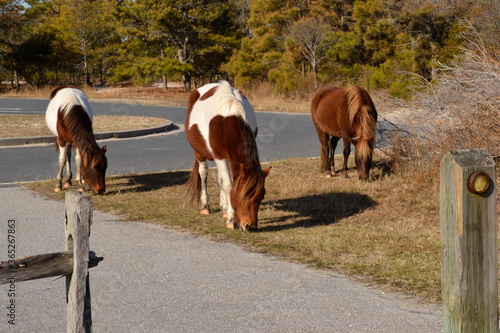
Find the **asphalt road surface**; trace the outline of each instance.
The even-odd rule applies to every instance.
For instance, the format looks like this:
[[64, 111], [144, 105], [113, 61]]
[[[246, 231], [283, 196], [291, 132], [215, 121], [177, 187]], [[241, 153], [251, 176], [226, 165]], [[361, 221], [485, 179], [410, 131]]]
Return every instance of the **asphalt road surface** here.
[[[166, 134], [160, 134], [137, 138], [103, 140], [98, 142], [101, 146], [106, 144], [108, 148], [106, 155], [108, 159], [107, 175], [115, 175], [133, 173], [158, 172], [170, 170], [182, 170], [191, 168], [194, 160], [194, 155], [185, 137], [183, 129], [187, 108], [111, 103], [90, 102], [94, 115], [122, 115], [159, 117], [167, 119], [177, 125], [178, 129]], [[257, 119], [259, 130], [257, 141], [261, 162], [277, 160], [294, 157], [308, 157], [319, 156], [319, 144], [310, 115], [306, 114], [294, 114], [263, 112], [257, 112]], [[30, 146], [6, 147], [0, 148], [0, 183], [27, 182], [54, 178], [58, 168], [57, 155], [53, 145], [32, 145]], [[44, 114], [49, 100], [39, 99], [10, 99], [0, 98], [0, 114]]]

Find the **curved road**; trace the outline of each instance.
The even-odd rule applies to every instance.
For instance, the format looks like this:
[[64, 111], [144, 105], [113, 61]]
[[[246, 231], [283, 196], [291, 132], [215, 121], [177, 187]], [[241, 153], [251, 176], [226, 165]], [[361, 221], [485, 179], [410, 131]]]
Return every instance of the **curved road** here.
[[[129, 139], [118, 139], [102, 140], [98, 144], [108, 146], [108, 175], [154, 172], [188, 169], [192, 167], [194, 155], [185, 137], [183, 129], [187, 108], [114, 103], [90, 102], [95, 115], [123, 115], [161, 117], [172, 121], [179, 129], [167, 133]], [[262, 112], [257, 112], [257, 121], [259, 129], [257, 140], [260, 158], [262, 162], [298, 157], [310, 157], [319, 156], [319, 142], [309, 114], [297, 114]], [[0, 148], [0, 184], [41, 180], [54, 178], [58, 167], [57, 156], [53, 145], [32, 145], [30, 146], [6, 147]], [[14, 99], [0, 98], [0, 114], [44, 114], [49, 99]], [[341, 153], [342, 145], [341, 140], [337, 148], [337, 153]], [[384, 125], [379, 122], [378, 126]]]
[[[233, 244], [212, 242], [203, 238], [166, 229], [158, 225], [122, 221], [111, 215], [96, 211], [93, 216], [91, 248], [106, 260], [91, 271], [92, 317], [95, 332], [303, 332], [406, 332], [433, 333], [442, 331], [442, 311], [436, 305], [423, 305], [386, 291], [376, 290], [329, 273], [308, 269], [304, 266], [279, 261], [264, 255], [243, 250]], [[117, 114], [144, 115], [164, 117], [179, 125], [180, 129], [169, 134], [154, 135], [137, 139], [107, 140], [110, 174], [191, 168], [193, 155], [182, 131], [186, 109], [118, 104], [92, 103], [95, 114]], [[59, 251], [65, 246], [64, 227], [64, 203], [43, 198], [22, 186], [4, 185], [0, 189], [0, 211], [5, 220], [15, 221], [16, 257]], [[44, 279], [15, 284], [16, 326], [9, 324], [6, 317], [9, 298], [6, 287], [0, 294], [0, 300], [5, 312], [0, 324], [0, 332], [60, 332], [66, 324], [65, 279]], [[292, 115], [258, 112], [259, 148], [262, 161], [291, 157], [319, 155], [319, 147], [309, 115]], [[53, 146], [33, 146], [0, 149], [0, 183], [54, 178], [57, 157]], [[44, 112], [47, 100], [0, 100], [0, 113], [15, 113], [36, 114]], [[0, 237], [0, 259], [7, 256], [7, 237]], [[7, 223], [0, 223], [6, 229], [0, 229], [0, 233], [7, 233]]]
[[[94, 114], [144, 116], [160, 117], [171, 120], [179, 129], [166, 134], [159, 134], [139, 138], [103, 140], [98, 143], [108, 145], [108, 175], [114, 175], [132, 173], [158, 172], [168, 170], [188, 169], [192, 167], [194, 155], [185, 137], [183, 130], [187, 108], [113, 103], [91, 102]], [[259, 112], [257, 118], [259, 128], [258, 143], [261, 161], [269, 161], [292, 157], [300, 157], [319, 156], [319, 144], [309, 114], [291, 114]], [[23, 182], [54, 178], [57, 168], [57, 154], [52, 145], [33, 145], [18, 147], [5, 147], [0, 149], [0, 183]], [[9, 99], [1, 98], [0, 103], [0, 114], [44, 114], [49, 101], [42, 99]]]

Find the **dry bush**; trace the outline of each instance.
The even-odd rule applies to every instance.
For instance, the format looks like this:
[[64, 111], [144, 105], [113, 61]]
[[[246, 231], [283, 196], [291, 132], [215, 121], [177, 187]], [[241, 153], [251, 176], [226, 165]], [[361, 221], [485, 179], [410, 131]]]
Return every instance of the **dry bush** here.
[[287, 95], [283, 93], [276, 93], [272, 84], [268, 82], [261, 82], [261, 83], [249, 85], [245, 85], [237, 88], [241, 90], [243, 94], [247, 97], [255, 110], [262, 111], [277, 111], [299, 113], [306, 113], [310, 112], [310, 104], [314, 95], [314, 91], [305, 89]]
[[449, 150], [481, 148], [487, 149], [494, 158], [500, 156], [500, 99], [498, 95], [500, 88], [500, 54], [486, 49], [477, 31], [467, 22], [467, 33], [463, 36], [467, 43], [467, 47], [462, 49], [459, 57], [450, 65], [441, 65], [438, 79], [426, 87], [425, 92], [418, 95], [418, 102], [412, 102], [414, 112], [410, 113], [410, 123], [406, 131], [394, 136], [392, 143], [393, 149], [390, 154], [391, 160], [396, 170], [417, 173], [429, 173], [428, 166], [432, 169], [431, 173], [437, 173], [442, 156]]

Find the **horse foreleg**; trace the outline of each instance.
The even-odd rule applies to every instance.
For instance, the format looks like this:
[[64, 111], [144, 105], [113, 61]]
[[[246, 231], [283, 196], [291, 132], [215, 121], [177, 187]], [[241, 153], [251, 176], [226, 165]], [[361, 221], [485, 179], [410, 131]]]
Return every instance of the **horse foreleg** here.
[[210, 214], [210, 210], [208, 202], [209, 200], [207, 186], [208, 170], [207, 161], [202, 161], [204, 162], [199, 162], [199, 170], [198, 170], [201, 180], [201, 200], [202, 204], [200, 213], [204, 215], [206, 215]]
[[344, 174], [344, 177], [347, 178], [348, 176], [348, 166], [347, 168], [348, 158], [349, 157], [351, 150], [351, 143], [350, 139], [344, 137], [343, 140], [344, 145], [343, 154], [344, 159], [343, 168], [342, 170]]
[[56, 185], [55, 186], [54, 191], [57, 192], [61, 191], [62, 187], [62, 182], [64, 166], [66, 165], [67, 159], [67, 152], [69, 145], [70, 144], [68, 144], [63, 147], [59, 145], [59, 156], [58, 161], [59, 167], [58, 172], [56, 177], [57, 181]]
[[235, 222], [234, 210], [231, 204], [230, 199], [230, 195], [232, 184], [231, 176], [228, 161], [226, 160], [215, 160], [218, 170], [219, 178], [219, 182], [221, 189], [221, 210], [227, 209], [227, 216], [226, 227], [229, 229], [233, 229], [236, 227]]
[[66, 179], [64, 184], [64, 188], [66, 189], [71, 187], [72, 172], [71, 169], [71, 152], [72, 148], [71, 145], [67, 145], [66, 148]]
[[218, 182], [220, 190], [220, 206], [223, 216], [223, 218], [227, 218], [228, 216], [227, 212], [228, 208], [228, 204], [229, 198], [226, 197], [226, 193], [223, 188], [224, 183], [223, 181], [223, 177], [221, 176], [221, 172], [218, 172]]
[[78, 149], [75, 149], [75, 156], [76, 172], [76, 176], [75, 181], [76, 179], [77, 187], [78, 191], [83, 192], [84, 190], [83, 183], [82, 185], [81, 178], [81, 157], [80, 153]]

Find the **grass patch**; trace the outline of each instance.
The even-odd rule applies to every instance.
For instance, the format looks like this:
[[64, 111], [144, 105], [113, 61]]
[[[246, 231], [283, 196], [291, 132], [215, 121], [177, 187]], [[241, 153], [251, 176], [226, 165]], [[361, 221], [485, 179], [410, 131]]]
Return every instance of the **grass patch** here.
[[[136, 87], [118, 87], [100, 88], [98, 89], [86, 87], [81, 88], [90, 100], [96, 100], [102, 102], [113, 102], [136, 104], [187, 107], [187, 102], [189, 97], [189, 93], [184, 91], [183, 88], [170, 88], [166, 91], [157, 87], [138, 86]], [[242, 91], [249, 100], [255, 110], [266, 111], [305, 112], [310, 112], [310, 101], [312, 97], [311, 93], [305, 95], [301, 94], [294, 96], [274, 95], [272, 86], [268, 84], [262, 84], [255, 87], [250, 87], [242, 88]], [[32, 89], [25, 88], [18, 91], [12, 90], [7, 90], [1, 93], [0, 97], [25, 98], [49, 98], [51, 91], [56, 87], [43, 87]]]
[[[49, 136], [53, 135], [47, 127], [45, 119], [45, 115], [0, 115], [0, 138], [13, 137], [22, 137]], [[106, 115], [98, 115], [94, 117], [93, 126], [94, 133], [133, 130], [164, 125], [167, 121], [161, 118], [149, 117]]]
[[[368, 282], [377, 284], [418, 297], [426, 301], [438, 301], [441, 293], [440, 275], [439, 193], [436, 185], [423, 189], [416, 189], [402, 178], [388, 175], [383, 163], [376, 163], [372, 173], [373, 180], [366, 182], [358, 180], [356, 171], [351, 167], [348, 180], [337, 176], [327, 180], [319, 170], [319, 159], [293, 159], [271, 163], [273, 167], [270, 175], [266, 180], [266, 196], [260, 208], [258, 232], [248, 233], [227, 230], [218, 207], [219, 192], [216, 168], [209, 171], [209, 191], [213, 213], [209, 216], [200, 216], [199, 205], [190, 203], [186, 197], [184, 184], [190, 174], [186, 171], [175, 171], [151, 174], [108, 177], [106, 196], [93, 196], [93, 208], [122, 216], [126, 220], [139, 220], [162, 224], [169, 227], [207, 236], [215, 240], [235, 242], [251, 250], [271, 254], [291, 261], [305, 263], [320, 268], [357, 276]], [[55, 199], [64, 200], [64, 193], [53, 193], [53, 181], [30, 183], [29, 187]]]
[[[187, 107], [189, 93], [184, 91], [182, 87], [178, 84], [179, 87], [169, 87], [166, 92], [162, 88], [146, 86], [124, 87], [95, 88], [89, 87], [81, 87], [90, 100], [105, 102], [168, 106]], [[242, 87], [237, 87], [248, 99], [256, 111], [290, 112], [293, 113], [309, 113], [310, 109], [311, 101], [316, 91], [308, 90], [296, 92], [290, 95], [280, 94], [276, 94], [272, 85], [268, 83], [260, 83], [262, 84]], [[25, 87], [18, 91], [11, 89], [6, 89], [0, 92], [0, 97], [25, 98], [49, 98], [51, 91], [56, 87], [46, 87], [31, 89]], [[371, 91], [370, 93], [379, 113], [394, 109], [393, 103], [385, 91]]]

